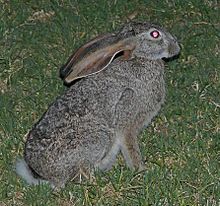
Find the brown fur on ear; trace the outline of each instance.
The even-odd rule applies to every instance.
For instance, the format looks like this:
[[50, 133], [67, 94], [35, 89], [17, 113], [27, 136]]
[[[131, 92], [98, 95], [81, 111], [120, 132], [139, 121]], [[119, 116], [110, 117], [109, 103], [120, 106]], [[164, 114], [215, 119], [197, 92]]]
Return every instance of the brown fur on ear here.
[[132, 38], [126, 39], [120, 39], [114, 34], [109, 34], [102, 36], [100, 36], [90, 41], [81, 47], [72, 55], [64, 66], [60, 70], [60, 75], [63, 80], [68, 84], [79, 78], [83, 77], [99, 72], [108, 66], [119, 52], [123, 52], [122, 58], [125, 60], [130, 58], [133, 51], [135, 47], [135, 43]]

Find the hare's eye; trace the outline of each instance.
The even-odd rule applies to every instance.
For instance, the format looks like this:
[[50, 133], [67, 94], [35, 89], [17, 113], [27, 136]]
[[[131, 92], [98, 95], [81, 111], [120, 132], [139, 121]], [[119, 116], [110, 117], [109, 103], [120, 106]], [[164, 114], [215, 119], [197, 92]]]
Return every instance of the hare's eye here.
[[151, 37], [155, 38], [155, 39], [159, 37], [160, 35], [159, 31], [155, 30], [151, 31], [153, 32], [150, 32]]

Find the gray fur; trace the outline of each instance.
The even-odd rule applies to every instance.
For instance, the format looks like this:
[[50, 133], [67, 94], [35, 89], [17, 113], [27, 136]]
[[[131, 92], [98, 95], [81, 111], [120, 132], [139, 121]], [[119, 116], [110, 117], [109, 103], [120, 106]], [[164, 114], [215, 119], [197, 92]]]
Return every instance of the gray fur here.
[[[126, 61], [116, 59], [104, 70], [99, 73], [83, 78], [75, 83], [53, 102], [40, 120], [36, 123], [28, 134], [25, 146], [24, 158], [27, 165], [41, 178], [48, 181], [57, 187], [62, 187], [67, 181], [76, 177], [82, 172], [88, 173], [93, 169], [109, 170], [114, 163], [118, 152], [121, 151], [128, 166], [132, 169], [142, 169], [143, 167], [137, 137], [141, 130], [149, 124], [154, 116], [158, 113], [165, 98], [164, 63], [160, 58], [167, 57], [171, 57], [178, 54], [180, 49], [175, 38], [161, 28], [157, 26], [146, 23], [133, 23], [125, 26], [121, 31], [121, 36], [132, 29], [134, 31], [137, 44], [131, 59]], [[152, 27], [160, 31], [162, 35], [161, 41], [154, 41], [149, 39], [147, 32]]]

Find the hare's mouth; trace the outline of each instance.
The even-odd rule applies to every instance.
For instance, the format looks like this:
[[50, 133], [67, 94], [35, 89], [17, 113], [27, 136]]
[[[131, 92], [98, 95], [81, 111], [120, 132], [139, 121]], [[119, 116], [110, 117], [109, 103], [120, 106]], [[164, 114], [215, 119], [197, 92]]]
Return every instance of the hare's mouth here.
[[168, 57], [163, 57], [162, 60], [166, 62], [172, 61], [179, 58], [180, 54], [179, 52], [177, 55], [170, 57], [166, 58]]

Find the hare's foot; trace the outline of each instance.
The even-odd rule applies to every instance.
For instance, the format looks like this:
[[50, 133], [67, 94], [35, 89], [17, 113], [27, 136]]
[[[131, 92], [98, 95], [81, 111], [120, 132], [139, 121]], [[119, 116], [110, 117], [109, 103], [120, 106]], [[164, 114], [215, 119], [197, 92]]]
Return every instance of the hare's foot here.
[[95, 167], [103, 171], [107, 171], [111, 169], [116, 160], [117, 155], [119, 152], [121, 144], [120, 139], [121, 138], [116, 138], [115, 141], [112, 146], [110, 150], [106, 155], [99, 163], [95, 165]]
[[139, 170], [139, 171], [144, 169], [144, 165], [142, 161], [141, 155], [137, 140], [137, 137], [133, 135], [130, 132], [125, 135], [123, 145], [122, 143], [121, 149], [122, 153], [128, 167], [133, 170]]

